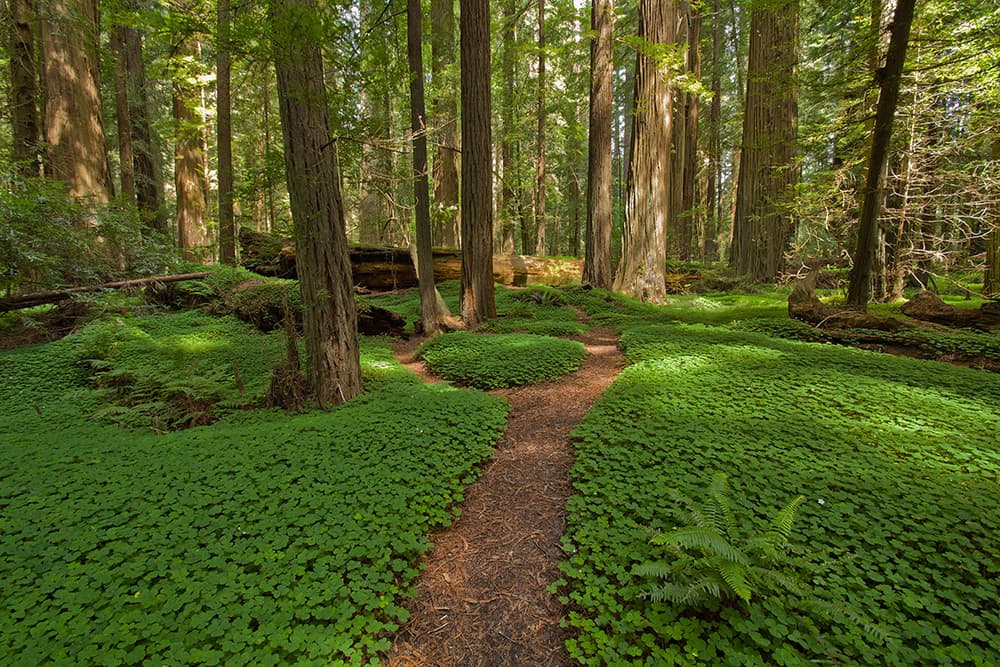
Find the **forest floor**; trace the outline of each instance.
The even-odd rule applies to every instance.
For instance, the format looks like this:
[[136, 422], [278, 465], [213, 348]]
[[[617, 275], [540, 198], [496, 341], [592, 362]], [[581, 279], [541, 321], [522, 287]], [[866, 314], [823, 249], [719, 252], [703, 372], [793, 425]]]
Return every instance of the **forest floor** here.
[[[425, 558], [424, 570], [416, 583], [417, 595], [406, 605], [412, 616], [396, 635], [387, 662], [392, 667], [435, 666], [561, 665], [570, 662], [564, 648], [565, 630], [558, 624], [565, 613], [556, 596], [546, 590], [560, 575], [559, 564], [565, 557], [559, 544], [565, 528], [566, 503], [572, 491], [569, 473], [575, 457], [569, 434], [625, 365], [615, 333], [608, 327], [596, 327], [578, 337], [589, 353], [580, 369], [562, 380], [491, 392], [509, 398], [511, 409], [508, 426], [492, 461], [485, 466], [480, 478], [466, 490], [460, 516], [453, 524], [430, 535], [434, 546]], [[403, 341], [395, 348], [397, 359], [429, 381], [435, 380], [414, 356], [419, 341]]]

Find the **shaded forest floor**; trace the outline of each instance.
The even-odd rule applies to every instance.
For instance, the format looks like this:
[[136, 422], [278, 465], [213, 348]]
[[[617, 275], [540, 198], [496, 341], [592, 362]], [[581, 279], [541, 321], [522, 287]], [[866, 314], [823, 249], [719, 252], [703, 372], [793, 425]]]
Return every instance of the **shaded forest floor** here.
[[[546, 590], [559, 576], [559, 564], [565, 557], [560, 546], [566, 519], [566, 502], [572, 491], [569, 474], [574, 458], [569, 434], [625, 365], [614, 330], [597, 326], [579, 337], [589, 353], [580, 369], [562, 380], [491, 392], [508, 398], [511, 408], [509, 423], [492, 462], [486, 466], [480, 479], [467, 489], [461, 515], [452, 525], [431, 535], [434, 546], [425, 558], [425, 568], [416, 585], [417, 595], [407, 605], [413, 616], [397, 633], [387, 664], [397, 667], [416, 665], [452, 666], [521, 665], [556, 665], [569, 663], [564, 644], [567, 632], [559, 625], [565, 613], [556, 596]], [[397, 357], [406, 366], [432, 382], [423, 364], [413, 359], [416, 343], [412, 341], [396, 346]]]

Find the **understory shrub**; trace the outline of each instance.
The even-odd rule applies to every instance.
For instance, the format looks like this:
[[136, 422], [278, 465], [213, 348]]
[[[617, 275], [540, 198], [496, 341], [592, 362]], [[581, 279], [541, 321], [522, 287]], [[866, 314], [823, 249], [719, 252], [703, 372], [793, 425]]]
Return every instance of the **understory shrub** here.
[[[135, 369], [148, 354], [150, 369], [175, 355], [191, 360], [192, 371], [212, 375], [191, 350], [233, 359], [259, 354], [270, 339], [231, 319], [214, 326], [194, 313], [114, 325], [111, 332], [95, 329], [45, 345], [0, 352], [0, 454], [5, 462], [0, 477], [0, 602], [4, 618], [0, 642], [0, 665], [73, 664], [379, 665], [377, 654], [389, 647], [389, 636], [408, 616], [400, 602], [417, 574], [430, 527], [450, 523], [456, 503], [506, 425], [506, 402], [479, 392], [421, 383], [396, 363], [384, 342], [370, 340], [365, 358], [368, 391], [359, 398], [332, 409], [291, 416], [272, 410], [228, 412], [212, 425], [157, 436], [146, 430], [127, 430], [85, 417], [104, 407], [104, 396], [87, 385], [90, 369], [74, 362], [101, 349]], [[248, 391], [257, 385], [247, 363], [244, 378]], [[235, 345], [242, 334], [256, 336], [247, 348]]]
[[568, 374], [579, 368], [587, 352], [580, 342], [531, 334], [478, 334], [466, 331], [456, 331], [433, 338], [420, 349], [420, 356], [434, 373], [445, 379], [481, 389], [490, 389], [525, 385], [558, 378]]

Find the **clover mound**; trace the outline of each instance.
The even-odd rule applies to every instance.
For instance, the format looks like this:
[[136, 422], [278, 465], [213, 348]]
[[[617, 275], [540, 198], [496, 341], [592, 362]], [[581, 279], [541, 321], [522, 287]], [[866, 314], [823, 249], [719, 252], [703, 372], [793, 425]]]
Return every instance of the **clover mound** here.
[[526, 385], [562, 377], [579, 368], [587, 352], [580, 342], [546, 336], [522, 333], [485, 335], [466, 331], [455, 331], [436, 337], [421, 348], [420, 356], [434, 373], [445, 379], [480, 389], [493, 389]]

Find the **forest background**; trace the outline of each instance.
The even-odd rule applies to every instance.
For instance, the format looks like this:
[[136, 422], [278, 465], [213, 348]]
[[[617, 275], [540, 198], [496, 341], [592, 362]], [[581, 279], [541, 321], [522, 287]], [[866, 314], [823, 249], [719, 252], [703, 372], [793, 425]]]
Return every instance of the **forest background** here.
[[[786, 279], [814, 259], [851, 264], [878, 92], [883, 77], [895, 3], [735, 1], [637, 3], [503, 2], [490, 8], [493, 245], [496, 253], [584, 256], [588, 237], [588, 115], [594, 16], [614, 16], [610, 132], [599, 136], [611, 156], [610, 246], [599, 250], [613, 266], [622, 258], [625, 229], [634, 114], [646, 109], [636, 82], [637, 62], [654, 62], [670, 99], [668, 183], [656, 201], [666, 217], [665, 254], [672, 260], [727, 263], [754, 282]], [[44, 174], [90, 204], [88, 216], [103, 223], [102, 237], [118, 243], [113, 268], [156, 273], [176, 245], [189, 260], [234, 262], [237, 228], [289, 234], [291, 226], [273, 56], [284, 47], [272, 44], [266, 3], [120, 0], [6, 0], [10, 76], [0, 84], [9, 103], [0, 130], [0, 150], [14, 158], [4, 170], [4, 289], [9, 293], [109, 277], [107, 263], [90, 269], [58, 221], [71, 218], [47, 182], [28, 177]], [[925, 286], [944, 268], [984, 269], [985, 294], [1000, 291], [996, 229], [1000, 218], [999, 10], [990, 2], [920, 2], [913, 21], [881, 196], [871, 289], [875, 300], [897, 299], [906, 285]], [[322, 49], [330, 124], [339, 159], [348, 236], [360, 243], [406, 245], [413, 239], [413, 189], [405, 7], [401, 2], [322, 3], [308, 39]], [[434, 245], [460, 244], [458, 7], [451, 1], [424, 2], [423, 58], [426, 68]], [[654, 4], [661, 32], [639, 17]], [[739, 169], [748, 154], [763, 155], [763, 169], [751, 166]]]

